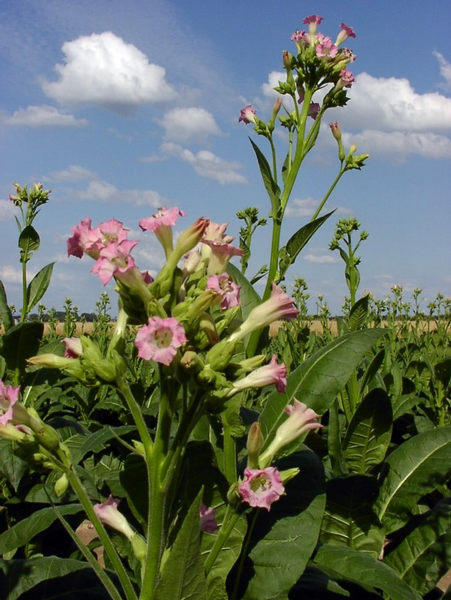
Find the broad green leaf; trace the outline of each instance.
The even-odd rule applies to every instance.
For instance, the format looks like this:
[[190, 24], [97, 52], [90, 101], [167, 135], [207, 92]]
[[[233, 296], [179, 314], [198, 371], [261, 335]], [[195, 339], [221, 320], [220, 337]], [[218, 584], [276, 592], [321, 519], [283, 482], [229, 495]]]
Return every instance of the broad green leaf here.
[[421, 595], [400, 578], [397, 572], [387, 565], [367, 554], [354, 549], [328, 545], [322, 545], [314, 558], [315, 565], [335, 579], [350, 581], [359, 585], [368, 591], [376, 593], [381, 590], [392, 600], [422, 600]]
[[314, 234], [335, 211], [331, 211], [325, 215], [314, 220], [301, 227], [288, 241], [285, 247], [281, 249], [281, 259], [279, 263], [279, 269], [280, 279], [282, 279], [290, 265], [294, 263], [298, 255]]
[[260, 423], [266, 446], [270, 443], [278, 427], [286, 418], [284, 411], [286, 405], [295, 397], [320, 414], [324, 413], [334, 401], [336, 396], [345, 385], [365, 354], [384, 333], [383, 329], [373, 329], [348, 333], [336, 339], [317, 351], [288, 376], [285, 394], [274, 392], [269, 396], [260, 417]]
[[390, 399], [384, 390], [375, 388], [363, 399], [353, 416], [347, 430], [343, 445], [343, 451], [346, 462], [351, 472], [364, 474], [383, 461], [391, 440], [392, 426], [392, 411]]
[[27, 471], [28, 473], [29, 466], [28, 462], [13, 453], [13, 443], [7, 439], [0, 438], [0, 475], [4, 476], [16, 492], [17, 492], [20, 482]]
[[[0, 589], [7, 591], [7, 595], [4, 596], [5, 600], [17, 600], [26, 592], [32, 589], [36, 586], [47, 580], [58, 579], [80, 571], [84, 571], [84, 577], [81, 578], [81, 582], [85, 587], [88, 576], [91, 588], [93, 584], [91, 577], [92, 572], [85, 561], [78, 560], [67, 558], [61, 558], [53, 556], [27, 559], [0, 560]], [[74, 587], [70, 579], [63, 582], [65, 588], [66, 595], [51, 595], [52, 598], [67, 597], [68, 590], [75, 589], [84, 598], [84, 593]], [[39, 594], [35, 597], [45, 600], [47, 596]]]
[[120, 472], [119, 479], [127, 498], [127, 502], [130, 509], [136, 519], [142, 526], [145, 532], [146, 528], [148, 511], [148, 478], [145, 461], [140, 455], [131, 454], [125, 459], [124, 470]]
[[[10, 551], [23, 546], [29, 542], [33, 537], [45, 530], [58, 518], [54, 508], [44, 508], [34, 512], [28, 517], [17, 523], [13, 526], [0, 534], [0, 554], [4, 554]], [[70, 515], [79, 513], [83, 510], [80, 504], [70, 504], [58, 508], [59, 512], [64, 515]]]
[[365, 324], [367, 317], [368, 313], [369, 295], [367, 294], [355, 302], [355, 303], [351, 308], [350, 313], [348, 319], [348, 325], [351, 331], [359, 330]]
[[240, 291], [240, 303], [243, 320], [246, 319], [252, 309], [261, 303], [261, 299], [253, 287], [237, 267], [230, 263], [227, 265], [227, 272], [241, 288]]
[[20, 323], [9, 329], [3, 336], [3, 346], [1, 352], [5, 359], [9, 369], [13, 370], [17, 369], [21, 370], [24, 369], [26, 359], [38, 353], [40, 341], [43, 334], [43, 323], [35, 321]]
[[386, 471], [383, 476], [378, 499], [375, 507], [378, 515], [389, 533], [405, 523], [409, 516], [409, 509], [413, 507], [421, 497], [435, 489], [450, 478], [451, 472], [450, 454], [451, 450], [451, 426], [430, 429], [417, 435], [404, 442], [393, 451], [385, 461]]
[[377, 481], [373, 478], [361, 475], [354, 475], [347, 477], [328, 480], [326, 487], [327, 495], [326, 509], [321, 528], [320, 542], [337, 546], [344, 546], [365, 552], [377, 559], [382, 549], [384, 538], [384, 532], [380, 525], [373, 508], [374, 501], [377, 496], [378, 488]]
[[433, 588], [440, 577], [446, 573], [451, 562], [451, 505], [448, 498], [448, 502], [444, 501], [440, 503], [431, 511], [421, 516], [418, 524], [401, 542], [391, 553], [388, 545], [388, 555], [383, 561], [396, 570], [405, 581], [415, 589], [425, 594]]
[[201, 491], [192, 504], [184, 519], [173, 544], [166, 554], [159, 580], [155, 592], [155, 600], [186, 600], [190, 598], [198, 600], [207, 600], [207, 590], [203, 564], [200, 554], [200, 522], [199, 517], [200, 511]]
[[403, 415], [409, 412], [413, 407], [418, 405], [424, 402], [424, 398], [420, 398], [415, 394], [404, 394], [396, 398], [393, 398], [393, 419], [394, 421]]
[[6, 292], [3, 284], [0, 279], [0, 322], [3, 326], [5, 331], [11, 328], [14, 324], [14, 320], [10, 309], [8, 305]]
[[373, 358], [370, 363], [365, 372], [360, 383], [360, 396], [363, 396], [366, 386], [370, 384], [382, 364], [384, 360], [385, 354], [385, 348], [382, 348]]
[[40, 243], [40, 238], [38, 233], [32, 225], [27, 225], [21, 232], [18, 241], [18, 245], [21, 250], [21, 263], [26, 262], [30, 259], [33, 252], [39, 249]]
[[277, 214], [280, 201], [280, 190], [273, 178], [269, 164], [266, 158], [257, 145], [249, 138], [254, 151], [256, 155], [262, 178], [265, 187], [271, 200], [272, 214], [273, 218], [278, 218]]
[[107, 445], [110, 440], [119, 438], [123, 435], [130, 433], [136, 429], [134, 426], [122, 426], [116, 427], [106, 426], [88, 435], [75, 435], [65, 441], [71, 452], [72, 459], [75, 464], [81, 461], [87, 453], [98, 453], [104, 451]]
[[351, 598], [350, 592], [345, 589], [325, 573], [312, 565], [309, 565], [304, 572], [300, 579], [292, 589], [289, 597], [295, 599], [310, 600], [339, 600], [340, 597]]
[[49, 285], [53, 270], [54, 263], [50, 263], [41, 269], [35, 276], [29, 284], [27, 290], [27, 311], [29, 312], [39, 301], [43, 296], [47, 290]]
[[310, 451], [303, 451], [282, 460], [278, 466], [280, 470], [296, 466], [300, 468], [300, 473], [286, 485], [286, 494], [272, 504], [270, 513], [260, 510], [257, 516], [249, 557], [251, 561], [249, 570], [245, 572], [246, 590], [242, 596], [243, 600], [274, 600], [287, 598], [290, 590], [302, 574], [316, 546], [325, 505], [324, 476], [322, 465], [316, 454]]

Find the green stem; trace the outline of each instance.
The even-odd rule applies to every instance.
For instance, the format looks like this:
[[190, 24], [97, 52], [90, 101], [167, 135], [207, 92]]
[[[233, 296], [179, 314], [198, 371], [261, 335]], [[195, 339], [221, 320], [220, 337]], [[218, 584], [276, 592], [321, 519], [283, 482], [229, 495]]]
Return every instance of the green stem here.
[[311, 219], [311, 222], [315, 220], [319, 215], [321, 211], [331, 194], [334, 189], [338, 183], [342, 176], [346, 170], [344, 167], [342, 167], [331, 185], [323, 199], [317, 208], [314, 214]]
[[205, 572], [207, 575], [213, 566], [219, 554], [233, 529], [240, 515], [239, 513], [234, 512], [230, 506], [227, 506], [226, 512], [224, 517], [224, 521], [213, 546], [204, 564]]
[[234, 439], [231, 433], [231, 429], [229, 426], [225, 426], [223, 435], [224, 449], [224, 474], [229, 484], [231, 484], [237, 480], [236, 453], [236, 444]]
[[248, 552], [249, 547], [251, 540], [252, 534], [256, 524], [260, 510], [256, 509], [253, 513], [249, 528], [247, 530], [244, 542], [242, 546], [239, 562], [238, 568], [234, 584], [232, 593], [231, 600], [236, 600], [239, 587], [240, 580], [243, 572], [244, 565]]
[[22, 264], [22, 308], [20, 322], [24, 322], [27, 316], [28, 302], [27, 286], [26, 265], [25, 260]]
[[78, 476], [72, 468], [67, 468], [65, 472], [69, 482], [79, 499], [88, 518], [93, 525], [96, 531], [115, 572], [119, 579], [127, 600], [137, 600], [137, 596], [134, 589], [127, 572], [112, 542], [103, 525], [97, 516], [85, 489]]

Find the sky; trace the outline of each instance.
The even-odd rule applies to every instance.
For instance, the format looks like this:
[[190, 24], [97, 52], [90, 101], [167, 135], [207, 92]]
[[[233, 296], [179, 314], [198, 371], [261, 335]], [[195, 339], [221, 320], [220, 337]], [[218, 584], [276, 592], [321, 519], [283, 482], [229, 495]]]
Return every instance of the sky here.
[[[425, 305], [439, 293], [451, 296], [450, 186], [451, 180], [451, 3], [447, 0], [365, 0], [320, 0], [315, 2], [250, 0], [244, 3], [233, 0], [75, 0], [0, 0], [0, 239], [0, 276], [12, 305], [21, 305], [21, 278], [14, 205], [8, 200], [15, 182], [31, 185], [38, 181], [53, 192], [35, 221], [42, 245], [28, 266], [30, 278], [49, 262], [55, 262], [52, 284], [41, 302], [59, 311], [68, 297], [81, 311], [92, 312], [104, 288], [92, 272], [92, 259], [67, 256], [66, 241], [75, 225], [90, 216], [93, 226], [114, 217], [131, 230], [128, 238], [139, 242], [132, 253], [139, 268], [155, 274], [163, 263], [163, 253], [153, 234], [141, 232], [137, 223], [161, 207], [178, 206], [188, 215], [176, 223], [178, 232], [200, 216], [229, 225], [229, 233], [237, 237], [241, 223], [235, 213], [249, 206], [258, 207], [261, 217], [268, 217], [269, 204], [249, 140], [253, 139], [269, 157], [267, 141], [254, 133], [252, 126], [237, 122], [241, 107], [251, 102], [260, 118], [268, 121], [275, 96], [272, 89], [282, 77], [282, 50], [295, 51], [290, 36], [308, 15], [317, 14], [325, 18], [319, 29], [334, 40], [342, 22], [353, 28], [358, 36], [345, 42], [358, 57], [350, 67], [355, 77], [347, 106], [326, 113], [316, 147], [306, 159], [290, 199], [281, 237], [285, 241], [308, 221], [338, 171], [337, 151], [327, 123], [339, 121], [346, 147], [356, 143], [359, 153], [371, 154], [363, 170], [346, 173], [323, 210], [337, 210], [311, 241], [288, 272], [287, 287], [299, 276], [307, 281], [312, 312], [318, 295], [323, 295], [333, 314], [338, 314], [347, 292], [341, 259], [328, 249], [338, 219], [355, 217], [369, 236], [359, 249], [361, 278], [360, 295], [367, 291], [383, 300], [394, 285], [403, 285], [406, 295], [420, 287]], [[249, 276], [269, 261], [270, 225], [256, 232]], [[275, 131], [280, 155], [287, 144], [283, 133]], [[115, 312], [116, 298], [111, 284], [106, 286]]]

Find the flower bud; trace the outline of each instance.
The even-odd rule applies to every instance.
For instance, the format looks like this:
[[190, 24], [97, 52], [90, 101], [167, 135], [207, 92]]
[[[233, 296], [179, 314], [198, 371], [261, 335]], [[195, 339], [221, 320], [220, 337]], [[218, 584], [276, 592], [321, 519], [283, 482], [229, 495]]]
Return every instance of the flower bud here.
[[254, 422], [250, 427], [248, 434], [247, 441], [247, 450], [248, 456], [247, 463], [247, 467], [254, 469], [259, 468], [258, 457], [261, 449], [264, 443], [264, 439], [261, 430], [260, 423]]
[[59, 479], [56, 482], [54, 486], [54, 490], [57, 496], [60, 497], [64, 495], [68, 488], [69, 484], [68, 478], [67, 477], [65, 473], [63, 473]]

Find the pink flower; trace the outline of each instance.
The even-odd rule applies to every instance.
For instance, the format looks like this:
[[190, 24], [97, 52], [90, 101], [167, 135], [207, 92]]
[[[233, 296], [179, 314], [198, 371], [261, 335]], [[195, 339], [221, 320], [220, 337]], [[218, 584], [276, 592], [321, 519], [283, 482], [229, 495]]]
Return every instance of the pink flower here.
[[349, 27], [343, 23], [340, 24], [341, 29], [339, 33], [335, 42], [335, 45], [338, 46], [350, 37], [355, 38], [356, 38], [356, 35], [354, 31], [351, 27]]
[[272, 503], [278, 500], [285, 490], [281, 480], [279, 471], [274, 467], [268, 467], [264, 469], [256, 469], [246, 468], [244, 472], [245, 479], [238, 487], [238, 491], [241, 496], [243, 501], [248, 503], [251, 507], [258, 508], [265, 508], [269, 511]]
[[296, 440], [300, 440], [300, 438], [308, 433], [308, 431], [321, 428], [322, 426], [318, 421], [319, 416], [315, 411], [296, 399], [294, 399], [293, 405], [287, 405], [284, 410], [289, 416], [278, 428], [272, 442], [260, 457], [260, 465], [270, 464], [281, 450], [283, 448]]
[[242, 250], [232, 245], [233, 237], [225, 234], [228, 223], [219, 224], [210, 222], [204, 233], [201, 242], [210, 248], [210, 251], [204, 248], [203, 255], [204, 260], [208, 260], [208, 274], [219, 274], [224, 272], [231, 257], [242, 255]]
[[118, 511], [119, 500], [113, 498], [111, 494], [105, 502], [97, 504], [93, 506], [94, 511], [99, 520], [104, 524], [118, 531], [124, 535], [130, 540], [135, 534], [124, 515]]
[[320, 16], [316, 15], [310, 15], [312, 16], [305, 17], [302, 22], [310, 26], [311, 25], [320, 25], [324, 19]]
[[138, 356], [146, 360], [153, 360], [166, 366], [171, 363], [176, 353], [178, 348], [187, 342], [183, 327], [175, 318], [171, 317], [168, 318], [150, 317], [147, 325], [142, 327], [136, 335], [135, 344], [138, 349]]
[[352, 83], [356, 80], [355, 79], [353, 75], [350, 71], [346, 69], [342, 69], [340, 72], [340, 81], [344, 87], [351, 87]]
[[17, 403], [20, 386], [15, 387], [11, 386], [4, 385], [3, 381], [0, 379], [0, 426], [6, 426], [13, 418], [13, 406]]
[[272, 355], [270, 363], [256, 369], [244, 378], [234, 382], [231, 390], [230, 395], [242, 390], [255, 387], [263, 387], [269, 385], [275, 384], [277, 390], [281, 393], [285, 392], [285, 390], [287, 383], [286, 377], [287, 371], [285, 364], [277, 364], [277, 355]]
[[135, 264], [130, 252], [137, 243], [136, 241], [123, 240], [119, 243], [115, 242], [109, 244], [100, 250], [98, 259], [90, 271], [98, 276], [104, 286], [110, 281], [113, 276], [118, 276], [127, 272], [134, 268]]
[[329, 126], [333, 136], [337, 141], [341, 140], [342, 134], [341, 135], [341, 130], [339, 126], [338, 122], [333, 122], [335, 123], [330, 123]]
[[143, 231], [149, 231], [155, 233], [163, 248], [167, 257], [172, 248], [172, 228], [176, 223], [178, 216], [187, 216], [184, 212], [176, 207], [168, 209], [166, 208], [159, 208], [157, 213], [147, 218], [141, 219], [138, 224]]
[[255, 115], [256, 114], [256, 110], [250, 104], [241, 109], [240, 114], [238, 121], [239, 122], [244, 122], [245, 124], [254, 123], [256, 122]]
[[298, 47], [302, 45], [308, 46], [310, 43], [310, 35], [303, 30], [296, 30], [290, 37], [291, 40], [295, 42], [298, 46]]
[[78, 358], [82, 355], [83, 351], [82, 344], [80, 338], [74, 337], [65, 338], [61, 341], [65, 344], [65, 349], [64, 358]]
[[91, 229], [91, 219], [85, 218], [81, 223], [72, 229], [73, 236], [67, 240], [67, 246], [68, 256], [73, 255], [81, 258], [84, 252], [96, 260], [102, 248], [111, 243], [115, 242], [119, 243], [126, 240], [129, 230], [123, 227], [123, 223], [114, 219], [101, 223], [97, 228]]
[[213, 533], [219, 528], [215, 517], [215, 511], [212, 507], [208, 507], [203, 503], [201, 503], [200, 510], [200, 524], [201, 530], [207, 533]]
[[317, 117], [320, 111], [320, 107], [319, 103], [311, 102], [309, 106], [308, 113], [307, 113], [311, 118], [315, 120]]
[[221, 310], [234, 307], [240, 305], [239, 293], [241, 289], [226, 272], [219, 275], [210, 275], [207, 282], [206, 289], [212, 289], [218, 292], [221, 296]]
[[323, 36], [320, 41], [315, 48], [316, 55], [320, 58], [335, 58], [338, 51], [338, 47], [332, 43], [332, 40], [328, 37]]

